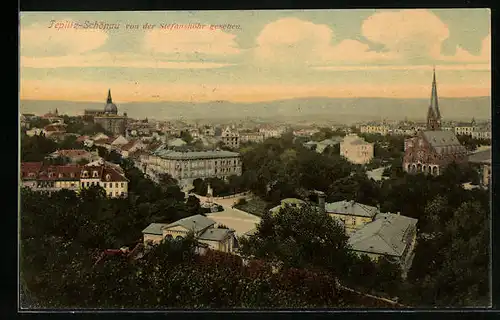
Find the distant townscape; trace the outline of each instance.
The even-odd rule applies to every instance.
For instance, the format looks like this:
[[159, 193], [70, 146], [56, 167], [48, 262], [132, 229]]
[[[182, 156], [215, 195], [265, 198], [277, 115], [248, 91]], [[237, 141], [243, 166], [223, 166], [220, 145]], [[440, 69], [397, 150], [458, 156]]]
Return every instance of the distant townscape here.
[[467, 122], [450, 121], [453, 115], [440, 109], [436, 73], [429, 89], [431, 101], [420, 105], [423, 122], [406, 119], [367, 121], [350, 124], [326, 125], [312, 121], [281, 121], [275, 124], [261, 123], [251, 118], [219, 123], [180, 119], [168, 121], [131, 117], [113, 102], [112, 87], [103, 98], [102, 109], [88, 109], [78, 116], [68, 116], [62, 107], [53, 109], [44, 114], [20, 114], [21, 162], [20, 167], [23, 300], [26, 305], [48, 307], [136, 307], [140, 308], [273, 307], [404, 307], [488, 305], [489, 192], [491, 183], [491, 122], [473, 119]]

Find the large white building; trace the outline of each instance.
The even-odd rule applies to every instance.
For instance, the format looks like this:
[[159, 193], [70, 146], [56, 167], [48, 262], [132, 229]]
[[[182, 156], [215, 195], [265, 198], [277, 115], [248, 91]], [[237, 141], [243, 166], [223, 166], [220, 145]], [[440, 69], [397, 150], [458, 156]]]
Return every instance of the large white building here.
[[211, 151], [176, 151], [163, 149], [159, 149], [148, 155], [142, 157], [141, 160], [145, 173], [153, 178], [160, 174], [165, 173], [169, 174], [178, 181], [181, 187], [190, 186], [195, 179], [200, 178], [202, 179], [215, 177], [224, 179], [232, 175], [241, 175], [242, 171], [242, 165], [239, 153], [221, 150]]
[[355, 134], [348, 134], [340, 144], [340, 155], [346, 158], [350, 162], [356, 164], [367, 164], [373, 159], [374, 155], [374, 144], [366, 142], [361, 138]]

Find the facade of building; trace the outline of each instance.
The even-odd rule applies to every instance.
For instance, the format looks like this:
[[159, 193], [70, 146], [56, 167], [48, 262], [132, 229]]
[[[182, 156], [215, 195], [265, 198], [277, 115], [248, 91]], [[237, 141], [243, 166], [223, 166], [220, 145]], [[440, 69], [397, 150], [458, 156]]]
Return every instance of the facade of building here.
[[231, 130], [231, 128], [227, 127], [226, 129], [222, 131], [221, 136], [221, 140], [224, 145], [229, 148], [234, 149], [239, 149], [240, 139], [239, 133], [235, 130]]
[[240, 155], [235, 152], [223, 151], [219, 150], [215, 151], [175, 151], [161, 148], [146, 156], [142, 157], [141, 162], [145, 168], [143, 168], [144, 172], [153, 178], [159, 174], [168, 173], [174, 178], [178, 180], [181, 186], [190, 186], [195, 179], [199, 178], [203, 179], [216, 177], [224, 179], [232, 175], [241, 175], [242, 171], [242, 165]]
[[388, 134], [390, 131], [390, 130], [389, 126], [385, 125], [364, 125], [360, 126], [360, 132], [362, 133], [375, 134], [379, 134], [384, 136]]
[[191, 232], [192, 232], [196, 240], [211, 249], [230, 253], [234, 251], [235, 236], [233, 230], [225, 228], [216, 228], [216, 222], [208, 218], [201, 215], [197, 215], [185, 218], [169, 224], [155, 223], [150, 224], [147, 228], [142, 231], [143, 237], [144, 245], [152, 245], [160, 243], [165, 239], [176, 240], [184, 238]]
[[336, 220], [341, 221], [345, 228], [347, 234], [349, 235], [360, 229], [369, 223], [373, 221], [376, 215], [380, 212], [378, 208], [354, 202], [355, 201], [340, 201], [333, 203], [326, 203], [325, 208], [326, 213]]
[[373, 159], [374, 155], [374, 144], [366, 142], [355, 134], [348, 134], [343, 140], [340, 144], [340, 155], [346, 158], [350, 162], [356, 164], [367, 164]]
[[101, 186], [105, 191], [107, 196], [111, 198], [126, 197], [128, 196], [128, 182], [129, 182], [120, 166], [109, 163], [99, 159], [98, 161], [92, 162], [84, 166], [81, 171], [80, 178], [80, 189], [87, 188], [94, 186]]
[[260, 133], [243, 133], [245, 134], [240, 134], [240, 140], [242, 143], [249, 142], [258, 143], [262, 143], [264, 140], [264, 134]]
[[427, 127], [425, 131], [419, 131], [416, 136], [405, 140], [405, 153], [403, 159], [403, 170], [409, 173], [420, 173], [438, 175], [442, 173], [446, 166], [453, 162], [460, 164], [467, 162], [467, 152], [465, 147], [460, 144], [454, 132], [441, 130], [441, 117], [438, 104], [436, 78], [434, 72], [432, 87], [431, 104], [430, 102], [427, 118]]
[[110, 90], [109, 90], [106, 104], [103, 113], [93, 116], [94, 122], [101, 125], [105, 130], [114, 134], [115, 135], [126, 135], [127, 115], [125, 114], [122, 116], [118, 115], [118, 109], [116, 105], [112, 101]]
[[101, 187], [105, 190], [108, 197], [126, 197], [128, 193], [128, 180], [119, 166], [118, 166], [99, 160], [83, 166], [77, 164], [63, 165], [48, 165], [41, 162], [29, 162], [21, 163], [21, 182], [24, 187], [30, 187], [33, 191], [44, 192], [51, 192], [66, 189], [76, 191], [96, 185]]

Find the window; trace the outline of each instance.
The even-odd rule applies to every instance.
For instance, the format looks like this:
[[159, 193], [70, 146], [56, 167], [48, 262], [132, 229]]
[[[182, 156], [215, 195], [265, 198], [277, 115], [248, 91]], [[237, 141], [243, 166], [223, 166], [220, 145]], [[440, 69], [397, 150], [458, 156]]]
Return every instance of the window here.
[[116, 181], [115, 186], [115, 188], [118, 188], [118, 183]]
[[103, 183], [103, 187], [106, 188], [107, 188], [107, 183]]
[[[106, 178], [106, 181], [108, 181], [112, 178], [111, 177], [108, 173], [105, 178]], [[111, 185], [110, 184], [110, 186], [111, 186]]]
[[93, 177], [95, 178], [99, 176], [98, 171], [93, 171]]
[[89, 175], [88, 171], [83, 171], [83, 175], [82, 173], [83, 177], [88, 177]]
[[121, 185], [122, 189], [124, 187], [124, 183], [122, 181]]

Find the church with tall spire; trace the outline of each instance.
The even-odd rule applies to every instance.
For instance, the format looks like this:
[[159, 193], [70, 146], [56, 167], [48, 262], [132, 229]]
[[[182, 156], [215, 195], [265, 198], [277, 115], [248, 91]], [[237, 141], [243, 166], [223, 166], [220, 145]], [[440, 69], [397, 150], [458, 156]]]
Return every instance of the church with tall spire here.
[[433, 69], [433, 78], [431, 96], [430, 104], [428, 109], [427, 118], [427, 130], [433, 130], [431, 131], [441, 130], [441, 116], [439, 108], [437, 89], [435, 69]]
[[426, 130], [417, 132], [416, 136], [405, 140], [405, 152], [402, 165], [405, 172], [416, 174], [420, 173], [425, 174], [438, 175], [442, 174], [447, 166], [452, 163], [462, 164], [467, 162], [467, 152], [465, 147], [460, 144], [454, 132], [441, 130], [441, 114], [439, 106], [435, 68], [433, 70], [433, 76], [431, 92], [431, 97], [427, 112], [427, 121]]

